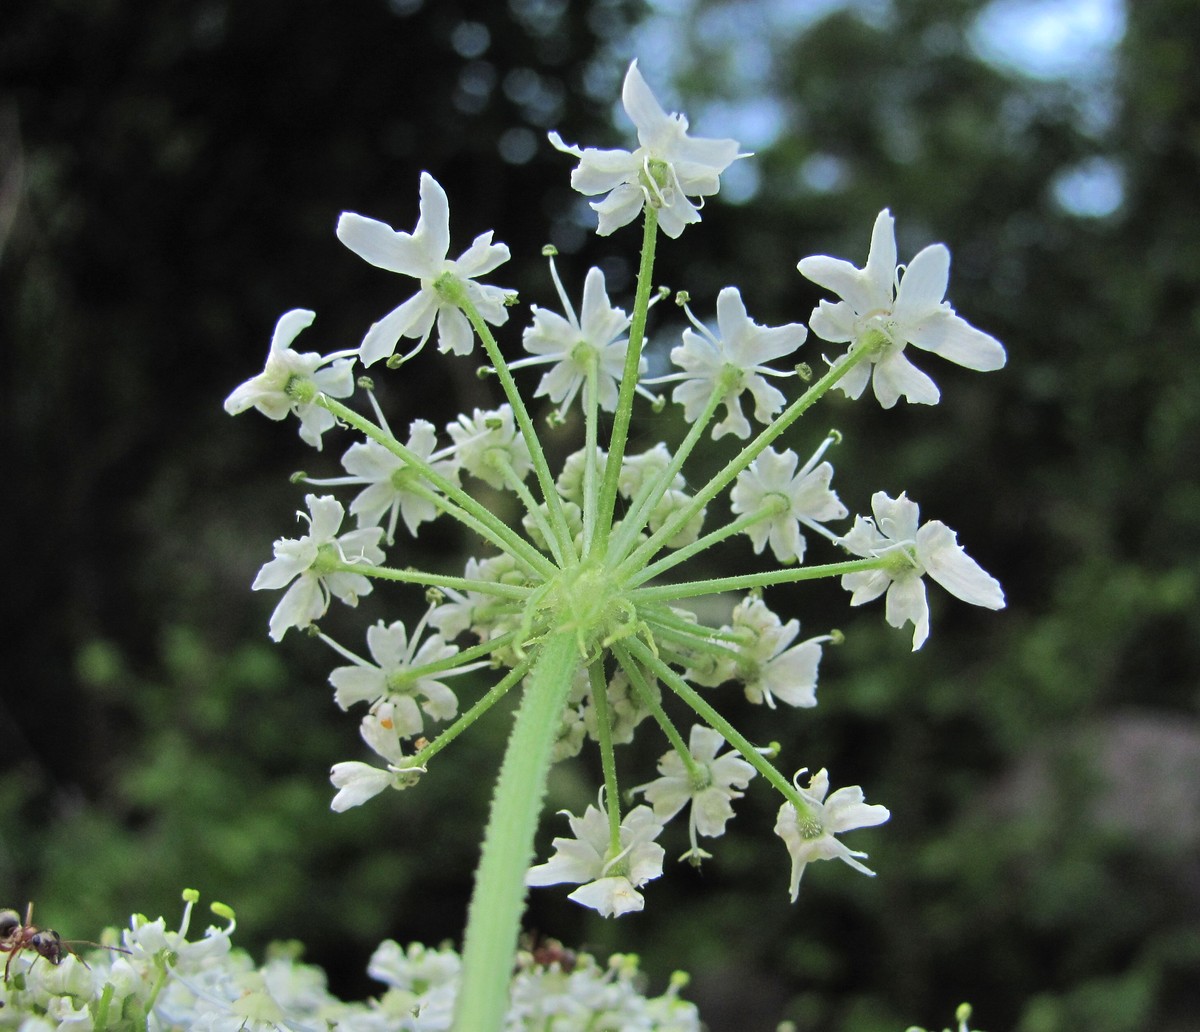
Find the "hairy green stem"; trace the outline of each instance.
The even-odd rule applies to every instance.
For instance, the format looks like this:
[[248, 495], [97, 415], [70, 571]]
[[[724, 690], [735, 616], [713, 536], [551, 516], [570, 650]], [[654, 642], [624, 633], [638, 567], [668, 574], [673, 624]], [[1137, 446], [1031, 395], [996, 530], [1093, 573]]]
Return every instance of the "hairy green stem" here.
[[601, 550], [606, 549], [615, 509], [621, 463], [624, 455], [640, 368], [651, 289], [658, 222], [656, 209], [648, 203], [644, 209], [644, 234], [629, 339], [599, 502], [596, 531], [597, 545]]
[[452, 1027], [458, 1032], [499, 1032], [505, 1020], [512, 969], [526, 893], [525, 879], [533, 854], [533, 845], [546, 787], [552, 751], [571, 684], [582, 663], [573, 631], [558, 631], [539, 644], [496, 784], [469, 911], [463, 953], [463, 979]]
[[387, 432], [349, 407], [319, 392], [312, 400], [324, 407], [341, 421], [354, 427], [401, 459], [463, 509], [471, 518], [470, 522], [461, 515], [455, 516], [500, 549], [518, 556], [530, 567], [545, 574], [552, 573], [555, 568], [552, 562], [490, 511], [457, 485], [442, 476], [427, 463]]
[[890, 555], [808, 567], [804, 566], [780, 569], [761, 573], [635, 588], [629, 592], [628, 598], [636, 604], [648, 601], [667, 601], [703, 595], [832, 577], [895, 566], [895, 561]]
[[707, 723], [716, 730], [792, 804], [801, 818], [816, 818], [812, 808], [789, 781], [736, 728], [705, 700], [678, 674], [659, 658], [642, 642], [633, 639], [627, 653], [636, 657], [673, 691]]
[[732, 459], [695, 495], [690, 503], [679, 510], [645, 542], [633, 551], [620, 567], [622, 573], [626, 573], [644, 563], [652, 556], [733, 480], [745, 468], [847, 373], [854, 366], [870, 357], [871, 350], [859, 347], [850, 351], [832, 365], [828, 372], [815, 383]]
[[548, 511], [560, 552], [572, 563], [577, 561], [573, 542], [547, 460], [523, 399], [490, 329], [479, 313], [461, 282], [448, 274], [438, 280], [437, 290], [461, 308], [474, 328], [487, 353], [513, 411], [515, 419], [530, 453], [531, 459]]

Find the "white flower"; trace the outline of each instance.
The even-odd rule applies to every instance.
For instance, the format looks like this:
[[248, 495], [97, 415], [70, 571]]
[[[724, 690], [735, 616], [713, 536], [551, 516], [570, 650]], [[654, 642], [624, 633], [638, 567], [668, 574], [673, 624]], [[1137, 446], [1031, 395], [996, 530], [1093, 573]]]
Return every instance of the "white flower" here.
[[274, 558], [261, 568], [252, 586], [252, 590], [279, 589], [294, 581], [277, 606], [270, 619], [270, 637], [279, 642], [290, 627], [306, 627], [327, 611], [331, 595], [352, 606], [373, 589], [369, 579], [361, 574], [346, 572], [322, 572], [321, 560], [376, 565], [384, 560], [384, 554], [377, 544], [382, 531], [379, 527], [365, 528], [337, 535], [344, 516], [343, 506], [330, 496], [306, 495], [306, 501], [312, 518], [301, 512], [296, 515], [310, 523], [310, 533], [298, 539], [278, 539], [274, 544]]
[[1007, 360], [1003, 346], [991, 336], [967, 324], [945, 300], [950, 256], [944, 244], [933, 244], [921, 250], [907, 267], [897, 266], [893, 218], [886, 208], [876, 218], [867, 264], [861, 270], [842, 260], [826, 256], [806, 257], [798, 265], [799, 271], [812, 281], [837, 293], [844, 300], [834, 303], [822, 300], [810, 318], [810, 326], [819, 337], [834, 343], [850, 342], [852, 349], [865, 344], [882, 348], [854, 368], [836, 385], [853, 399], [860, 396], [873, 373], [873, 390], [882, 407], [891, 408], [901, 395], [912, 403], [936, 404], [941, 394], [932, 379], [912, 365], [903, 353], [908, 343], [971, 369], [989, 371], [1001, 368]]
[[574, 838], [555, 838], [552, 843], [557, 852], [547, 863], [531, 868], [526, 877], [527, 886], [541, 886], [563, 883], [577, 883], [582, 886], [570, 894], [569, 898], [608, 917], [643, 909], [644, 901], [637, 889], [648, 881], [661, 875], [664, 850], [653, 841], [664, 827], [648, 806], [637, 806], [629, 812], [620, 825], [620, 851], [610, 856], [608, 819], [604, 811], [589, 805], [582, 817], [577, 818], [566, 812]]
[[797, 899], [800, 881], [806, 865], [813, 860], [840, 859], [855, 869], [870, 876], [875, 875], [856, 858], [866, 858], [866, 853], [850, 850], [833, 836], [849, 830], [879, 825], [889, 819], [890, 813], [885, 806], [865, 804], [863, 792], [859, 786], [838, 789], [826, 800], [829, 784], [827, 771], [823, 769], [811, 778], [807, 789], [796, 788], [812, 811], [812, 817], [800, 818], [792, 802], [784, 803], [779, 810], [775, 831], [785, 842], [792, 860], [790, 897], [793, 902]]
[[236, 925], [231, 916], [225, 929], [209, 926], [203, 939], [189, 942], [187, 938], [192, 910], [198, 895], [189, 890], [184, 896], [185, 905], [179, 931], [167, 931], [164, 917], [150, 922], [139, 915], [131, 917], [130, 928], [122, 932], [122, 946], [129, 955], [130, 962], [140, 969], [144, 961], [157, 965], [168, 953], [174, 957], [173, 968], [182, 973], [197, 970], [207, 962], [228, 954], [231, 948], [230, 937]]
[[865, 557], [895, 555], [906, 559], [906, 565], [843, 575], [842, 587], [852, 592], [851, 605], [856, 606], [871, 601], [887, 591], [885, 617], [890, 626], [900, 628], [908, 621], [914, 623], [913, 650], [919, 649], [929, 635], [929, 614], [923, 577], [926, 573], [952, 594], [966, 602], [995, 610], [1005, 607], [1001, 585], [962, 550], [954, 533], [940, 521], [930, 521], [919, 527], [919, 507], [902, 493], [896, 500], [881, 491], [871, 496], [874, 518], [857, 516], [853, 528], [839, 542], [853, 553]]
[[330, 779], [333, 786], [339, 789], [330, 805], [335, 812], [341, 812], [363, 803], [389, 788], [401, 790], [415, 784], [424, 768], [389, 765], [385, 770], [359, 761], [346, 761], [332, 765]]
[[698, 322], [694, 322], [700, 333], [688, 329], [683, 332], [683, 344], [671, 350], [670, 359], [684, 371], [661, 380], [683, 380], [672, 392], [672, 400], [683, 405], [685, 418], [693, 423], [702, 414], [714, 390], [723, 388], [721, 400], [727, 410], [726, 418], [712, 428], [714, 440], [729, 432], [742, 439], [750, 435], [750, 425], [741, 408], [741, 395], [748, 390], [754, 401], [754, 416], [759, 423], [767, 424], [782, 407], [785, 399], [781, 392], [766, 382], [763, 375], [785, 375], [764, 365], [768, 361], [790, 354], [806, 340], [807, 330], [802, 324], [789, 324], [778, 327], [759, 326], [750, 319], [737, 287], [726, 287], [719, 294], [716, 305], [719, 337]]
[[602, 270], [593, 266], [585, 279], [581, 314], [578, 318], [555, 272], [554, 279], [566, 316], [532, 305], [533, 321], [523, 334], [523, 347], [537, 357], [510, 363], [510, 369], [554, 361], [554, 367], [543, 376], [535, 392], [535, 396], [547, 395], [565, 413], [594, 367], [598, 405], [605, 411], [615, 411], [628, 343], [625, 335], [630, 323], [629, 315], [609, 302]]
[[548, 134], [553, 147], [581, 159], [571, 176], [572, 187], [586, 196], [606, 193], [604, 200], [590, 204], [599, 216], [597, 234], [606, 235], [634, 220], [647, 202], [658, 210], [659, 225], [668, 236], [678, 238], [686, 225], [700, 221], [698, 208], [689, 198], [717, 194], [720, 174], [739, 156], [736, 140], [692, 138], [687, 135], [688, 121], [682, 114], [666, 115], [643, 78], [635, 61], [631, 63], [623, 84], [622, 103], [637, 129], [639, 147], [633, 152], [617, 149], [605, 150], [567, 145], [556, 132]]
[[291, 350], [291, 344], [301, 331], [313, 323], [315, 312], [297, 309], [286, 312], [277, 321], [264, 371], [239, 386], [225, 399], [224, 408], [229, 414], [236, 415], [253, 406], [269, 418], [278, 421], [293, 411], [300, 419], [300, 436], [306, 442], [320, 451], [323, 433], [335, 425], [335, 416], [313, 400], [302, 401], [290, 394], [288, 388], [299, 382], [309, 382], [318, 393], [337, 398], [348, 397], [354, 389], [352, 352], [340, 352], [325, 356], [314, 353], [298, 353]]
[[[412, 489], [419, 484], [434, 490], [407, 462], [373, 439], [368, 438], [351, 446], [343, 456], [342, 464], [351, 476], [336, 482], [368, 485], [351, 502], [349, 512], [356, 517], [359, 528], [378, 525], [387, 513], [386, 540], [392, 542], [398, 516], [402, 516], [410, 533], [416, 537], [418, 525], [437, 517], [441, 511], [430, 499]], [[428, 462], [437, 473], [457, 485], [459, 481], [458, 462], [452, 457], [432, 460], [436, 442], [436, 431], [433, 425], [418, 418], [411, 423], [407, 448], [419, 458]]]
[[[477, 668], [479, 664], [472, 664], [424, 675], [417, 672], [423, 666], [453, 657], [458, 651], [456, 646], [447, 644], [440, 634], [433, 634], [420, 643], [424, 621], [417, 627], [410, 643], [404, 623], [398, 620], [387, 626], [381, 620], [367, 630], [368, 649], [378, 665], [363, 663], [335, 668], [328, 679], [335, 688], [335, 701], [344, 711], [357, 702], [374, 702], [384, 698], [394, 706], [394, 722], [401, 736], [418, 735], [423, 729], [422, 710], [435, 720], [449, 720], [457, 714], [457, 700], [452, 690], [438, 678], [452, 676]], [[419, 708], [417, 698], [423, 698]]]
[[393, 988], [416, 992], [419, 987], [430, 987], [453, 983], [461, 976], [461, 957], [449, 948], [433, 949], [415, 942], [403, 948], [393, 940], [386, 940], [380, 944], [369, 960], [367, 971], [371, 977]]
[[833, 468], [829, 462], [816, 463], [823, 449], [819, 451], [796, 473], [798, 456], [790, 450], [779, 453], [768, 447], [739, 475], [730, 495], [732, 513], [739, 515], [748, 515], [761, 512], [774, 505], [778, 509], [772, 517], [752, 524], [745, 529], [758, 555], [769, 542], [777, 561], [787, 563], [803, 560], [807, 541], [799, 529], [801, 523], [823, 534], [827, 533], [819, 523], [846, 517], [849, 513], [830, 486]]
[[696, 836], [717, 837], [724, 833], [726, 822], [734, 816], [731, 801], [742, 797], [742, 791], [756, 772], [751, 764], [733, 751], [717, 756], [725, 741], [720, 732], [702, 725], [692, 725], [688, 748], [697, 769], [697, 776], [693, 778], [682, 758], [675, 750], [668, 751], [658, 762], [659, 778], [634, 790], [642, 792], [659, 820], [665, 823], [690, 803], [689, 830], [691, 848], [683, 858], [708, 856], [698, 846]]
[[336, 813], [359, 805], [390, 787], [399, 791], [415, 785], [426, 769], [404, 754], [400, 741], [401, 734], [396, 724], [394, 704], [385, 701], [376, 704], [360, 723], [360, 734], [369, 747], [388, 762], [385, 770], [357, 761], [340, 762], [331, 768], [330, 781], [339, 790], [330, 804]]
[[516, 427], [511, 406], [505, 404], [496, 410], [486, 411], [475, 409], [472, 418], [462, 413], [456, 422], [448, 424], [446, 428], [455, 445], [457, 457], [463, 469], [498, 490], [511, 486], [505, 467], [510, 467], [517, 480], [523, 480], [532, 468], [530, 452], [523, 436]]
[[722, 641], [730, 651], [710, 668], [689, 669], [684, 675], [700, 684], [714, 686], [728, 680], [742, 680], [746, 698], [754, 704], [764, 703], [773, 710], [776, 698], [793, 707], [810, 708], [816, 706], [817, 673], [824, 643], [831, 640], [829, 635], [818, 636], [789, 648], [799, 634], [800, 622], [794, 618], [785, 624], [757, 596], [747, 596], [732, 612], [732, 624], [722, 627], [722, 633], [736, 638], [736, 644]]
[[470, 248], [458, 260], [448, 260], [449, 241], [449, 213], [446, 193], [433, 177], [423, 171], [420, 182], [420, 216], [413, 234], [397, 231], [383, 223], [352, 212], [342, 213], [337, 226], [337, 238], [355, 253], [376, 267], [419, 279], [420, 291], [371, 327], [362, 343], [359, 356], [366, 366], [392, 355], [401, 337], [415, 338], [423, 345], [433, 329], [436, 318], [439, 350], [462, 355], [469, 354], [473, 346], [473, 330], [464, 312], [437, 292], [435, 284], [446, 273], [458, 280], [483, 319], [493, 325], [502, 325], [508, 318], [504, 300], [511, 292], [503, 288], [475, 283], [473, 278], [489, 273], [509, 258], [510, 252], [505, 244], [493, 244], [491, 230], [476, 237]]

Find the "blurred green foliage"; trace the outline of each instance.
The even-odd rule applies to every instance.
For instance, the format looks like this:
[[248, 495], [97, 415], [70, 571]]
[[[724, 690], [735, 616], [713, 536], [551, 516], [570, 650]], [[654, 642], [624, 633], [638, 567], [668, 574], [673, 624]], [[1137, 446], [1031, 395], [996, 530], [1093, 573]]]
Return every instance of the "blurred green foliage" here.
[[[870, 853], [875, 881], [829, 864], [809, 874], [798, 906], [786, 904], [786, 853], [770, 833], [777, 802], [756, 785], [700, 875], [682, 865], [648, 888], [645, 914], [605, 924], [550, 891], [532, 897], [530, 926], [572, 944], [639, 951], [656, 979], [682, 966], [711, 1028], [882, 1031], [938, 1022], [965, 998], [985, 1029], [1185, 1032], [1200, 1009], [1193, 976], [1200, 959], [1200, 479], [1200, 94], [1190, 70], [1200, 35], [1200, 7], [1186, 0], [1131, 3], [1111, 73], [1075, 80], [1037, 80], [983, 61], [969, 42], [982, 3], [900, 0], [831, 13], [794, 33], [770, 33], [757, 5], [702, 2], [670, 26], [676, 88], [700, 133], [739, 136], [719, 119], [721, 99], [775, 101], [783, 127], [756, 148], [757, 192], [738, 204], [711, 203], [683, 247], [660, 247], [662, 281], [689, 289], [699, 312], [732, 279], [761, 323], [804, 319], [819, 294], [793, 271], [801, 254], [826, 252], [862, 262], [875, 212], [892, 207], [903, 259], [934, 239], [952, 247], [951, 300], [965, 317], [1007, 343], [1009, 367], [988, 377], [927, 363], [944, 394], [936, 410], [832, 403], [796, 435], [797, 451], [837, 424], [839, 493], [861, 512], [874, 489], [907, 490], [1005, 584], [1010, 608], [995, 617], [934, 597], [932, 640], [915, 657], [874, 607], [850, 613], [836, 584], [770, 598], [814, 634], [839, 625], [849, 644], [826, 656], [817, 711], [768, 713], [722, 698], [744, 728], [891, 807], [893, 820], [850, 841]], [[82, 938], [131, 910], [172, 913], [184, 884], [236, 907], [243, 944], [299, 938], [345, 993], [368, 992], [361, 968], [379, 937], [434, 941], [458, 935], [505, 719], [497, 713], [410, 792], [340, 816], [328, 812], [327, 766], [359, 754], [354, 725], [331, 704], [325, 647], [298, 634], [275, 648], [264, 637], [270, 600], [246, 589], [301, 500], [286, 472], [333, 468], [284, 427], [219, 411], [227, 390], [258, 369], [276, 315], [293, 306], [317, 310], [309, 348], [343, 347], [396, 302], [395, 285], [346, 254], [331, 229], [346, 207], [409, 227], [422, 167], [447, 184], [458, 241], [492, 226], [513, 249], [523, 300], [552, 302], [536, 253], [548, 237], [560, 246], [566, 276], [601, 261], [618, 292], [630, 277], [631, 232], [601, 242], [582, 233], [564, 159], [542, 143], [547, 127], [573, 141], [618, 142], [608, 117], [640, 8], [628, 3], [226, 3], [18, 1], [5, 6], [0, 44], [0, 276], [0, 334], [10, 358], [2, 418], [19, 469], [10, 502], [9, 652], [0, 710], [0, 904], [35, 899], [42, 920]], [[490, 396], [466, 363], [424, 362], [418, 378], [379, 376], [386, 412], [438, 422]], [[1061, 177], [1097, 158], [1120, 170], [1124, 200], [1109, 216], [1081, 217], [1055, 201]], [[335, 613], [329, 627], [353, 644], [366, 619], [411, 617], [422, 600], [379, 590], [357, 614]], [[422, 561], [452, 570], [472, 544], [437, 526], [421, 529]], [[595, 790], [588, 766], [558, 771], [549, 807], [580, 806]], [[654, 86], [667, 85], [653, 52], [641, 64]], [[748, 80], [748, 39], [767, 55]], [[651, 777], [654, 751], [629, 761]]]

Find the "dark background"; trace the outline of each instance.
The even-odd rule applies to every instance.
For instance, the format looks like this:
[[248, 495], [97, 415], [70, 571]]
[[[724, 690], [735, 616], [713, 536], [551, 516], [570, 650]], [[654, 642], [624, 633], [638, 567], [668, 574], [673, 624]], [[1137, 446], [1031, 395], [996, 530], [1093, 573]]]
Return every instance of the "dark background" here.
[[[265, 624], [276, 599], [247, 590], [302, 499], [288, 472], [336, 473], [345, 434], [316, 457], [287, 426], [221, 412], [228, 391], [261, 368], [275, 318], [294, 306], [318, 311], [301, 350], [350, 347], [407, 289], [343, 249], [332, 230], [346, 208], [412, 229], [420, 169], [433, 171], [451, 195], [453, 254], [491, 227], [515, 256], [495, 279], [534, 303], [554, 303], [538, 250], [555, 241], [569, 290], [596, 261], [628, 305], [637, 229], [598, 239], [545, 130], [597, 146], [629, 144], [610, 116], [631, 55], [670, 109], [685, 107], [700, 135], [745, 137], [724, 98], [773, 101], [782, 127], [754, 147], [757, 184], [730, 185], [679, 243], [662, 242], [657, 279], [689, 290], [703, 314], [721, 286], [734, 281], [760, 323], [805, 320], [818, 295], [793, 269], [801, 255], [830, 252], [863, 263], [874, 213], [886, 204], [897, 217], [901, 260], [935, 239], [952, 247], [951, 300], [965, 317], [1007, 343], [1009, 367], [985, 376], [926, 360], [944, 395], [938, 408], [825, 405], [788, 442], [802, 452], [836, 424], [847, 436], [835, 454], [841, 498], [861, 512], [875, 489], [906, 490], [1005, 585], [1010, 607], [989, 615], [932, 590], [933, 637], [915, 657], [875, 606], [851, 612], [836, 585], [770, 597], [814, 634], [838, 625], [850, 641], [825, 659], [818, 710], [783, 714], [729, 705], [741, 727], [892, 808], [890, 824], [849, 838], [880, 874], [870, 882], [839, 864], [809, 870], [798, 905], [786, 903], [787, 856], [771, 830], [777, 800], [755, 784], [701, 875], [677, 864], [648, 888], [646, 913], [605, 924], [549, 889], [534, 894], [529, 926], [578, 946], [639, 951], [657, 989], [681, 966], [711, 1028], [881, 1031], [946, 1021], [963, 998], [986, 1029], [1183, 1032], [1194, 1027], [1200, 954], [1199, 619], [1200, 96], [1194, 75], [1200, 8], [1188, 0], [1138, 0], [1109, 65], [1066, 79], [1035, 78], [983, 61], [969, 43], [981, 3], [908, 0], [815, 18], [803, 32], [754, 34], [759, 5], [702, 3], [667, 31], [671, 59], [631, 34], [647, 12], [638, 3], [291, 2], [10, 0], [0, 12], [0, 331], [6, 357], [3, 437], [18, 466], [7, 478], [6, 658], [0, 707], [0, 905], [36, 900], [40, 921], [82, 938], [134, 911], [174, 914], [184, 885], [236, 907], [242, 946], [297, 937], [346, 996], [372, 991], [361, 971], [380, 937], [433, 942], [459, 936], [491, 779], [508, 725], [499, 713], [454, 747], [420, 788], [339, 816], [329, 812], [328, 765], [361, 755], [354, 724], [331, 704], [328, 651], [297, 633], [272, 647]], [[394, 427], [495, 402], [470, 364], [429, 358], [376, 378]], [[1077, 215], [1055, 199], [1063, 176], [1096, 159], [1120, 171], [1124, 198], [1111, 214]], [[327, 628], [353, 646], [366, 620], [415, 614], [417, 593], [379, 590], [359, 615], [336, 609]], [[423, 528], [412, 561], [457, 570], [473, 544], [440, 525]], [[599, 779], [593, 752], [556, 773], [549, 806], [581, 808]], [[634, 448], [680, 425], [671, 408], [634, 426]], [[629, 784], [651, 777], [657, 743], [628, 758]], [[500, 340], [515, 355], [523, 307]]]

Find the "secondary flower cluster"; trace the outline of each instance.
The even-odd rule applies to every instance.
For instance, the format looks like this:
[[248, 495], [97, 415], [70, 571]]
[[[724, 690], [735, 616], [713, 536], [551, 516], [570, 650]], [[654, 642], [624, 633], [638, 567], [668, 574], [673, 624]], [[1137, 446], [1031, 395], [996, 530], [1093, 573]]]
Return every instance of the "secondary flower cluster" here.
[[[161, 917], [153, 922], [135, 914], [119, 938], [120, 948], [90, 950], [85, 961], [71, 953], [55, 966], [28, 949], [15, 958], [6, 981], [0, 981], [0, 1027], [35, 1032], [135, 1027], [155, 1032], [178, 1029], [212, 1032], [272, 1032], [279, 1029], [320, 1029], [332, 1032], [446, 1032], [450, 1027], [461, 980], [462, 958], [451, 949], [384, 941], [373, 953], [366, 971], [386, 989], [366, 1002], [343, 1002], [328, 991], [324, 970], [298, 961], [295, 950], [275, 949], [261, 967], [230, 943], [235, 921], [227, 908], [214, 904], [226, 925], [208, 928], [200, 938], [188, 939], [191, 912], [199, 894], [188, 889], [180, 929], [170, 931]], [[511, 1004], [503, 1026], [506, 1032], [539, 1032], [551, 1026], [560, 1032], [586, 1032], [598, 1028], [640, 1029], [649, 1032], [700, 1032], [697, 1008], [678, 996], [688, 977], [677, 973], [665, 993], [651, 998], [643, 992], [636, 956], [615, 954], [605, 966], [588, 954], [576, 954], [549, 943], [521, 952], [511, 979]]]
[[[449, 199], [431, 174], [420, 175], [420, 216], [412, 234], [350, 212], [337, 222], [338, 239], [370, 264], [417, 280], [419, 290], [369, 329], [356, 353], [293, 353], [291, 346], [314, 313], [294, 310], [279, 319], [265, 370], [229, 395], [228, 412], [257, 408], [274, 420], [295, 413], [304, 439], [316, 447], [337, 423], [362, 433], [341, 458], [346, 475], [306, 483], [358, 489], [348, 506], [356, 528], [343, 531], [346, 509], [333, 495], [307, 495], [306, 535], [277, 541], [253, 588], [288, 589], [270, 619], [271, 638], [318, 624], [334, 597], [352, 606], [380, 579], [421, 586], [432, 600], [420, 623], [381, 622], [367, 630], [367, 658], [320, 634], [347, 662], [329, 676], [340, 708], [365, 705], [360, 734], [382, 765], [350, 760], [333, 766], [334, 810], [357, 806], [386, 789], [412, 786], [435, 756], [516, 685], [530, 693], [553, 642], [566, 636], [573, 646], [550, 682], [559, 693], [545, 746], [551, 760], [576, 755], [590, 737], [599, 747], [606, 788], [582, 816], [567, 815], [571, 836], [554, 839], [554, 856], [527, 872], [528, 885], [575, 884], [571, 898], [610, 916], [642, 908], [641, 887], [662, 871], [664, 823], [687, 811], [690, 863], [709, 857], [698, 839], [720, 837], [752, 777], [761, 774], [784, 797], [775, 829], [790, 853], [792, 899], [808, 861], [835, 858], [871, 874], [835, 835], [888, 820], [885, 807], [866, 804], [858, 786], [832, 791], [824, 768], [803, 787], [773, 766], [774, 751], [751, 744], [716, 709], [720, 686], [736, 682], [753, 704], [814, 707], [821, 652], [840, 632], [799, 639], [799, 622], [778, 617], [761, 596], [771, 585], [838, 576], [854, 607], [886, 594], [885, 619], [895, 627], [913, 624], [913, 650], [930, 634], [925, 575], [965, 602], [995, 610], [1004, 606], [1003, 592], [940, 521], [921, 523], [915, 502], [880, 491], [844, 533], [829, 527], [851, 515], [832, 486], [834, 431], [807, 456], [781, 443], [782, 435], [832, 386], [857, 399], [870, 381], [880, 404], [938, 402], [934, 382], [910, 362], [911, 346], [979, 371], [1004, 365], [1002, 345], [960, 318], [945, 300], [950, 253], [938, 243], [898, 266], [892, 215], [879, 213], [864, 268], [825, 255], [803, 258], [798, 271], [840, 297], [820, 304], [805, 325], [763, 326], [751, 319], [737, 287], [725, 287], [715, 299], [715, 326], [701, 321], [679, 297], [691, 325], [669, 352], [674, 371], [648, 381], [643, 351], [657, 229], [674, 238], [700, 219], [699, 201], [718, 192], [720, 174], [740, 155], [735, 141], [692, 138], [685, 118], [664, 113], [633, 63], [621, 94], [640, 144], [632, 151], [571, 147], [551, 133], [553, 146], [578, 158], [571, 184], [594, 202], [602, 236], [644, 216], [643, 270], [630, 313], [612, 302], [600, 268], [585, 273], [578, 313], [552, 259], [549, 268], [562, 312], [534, 306], [522, 339], [528, 357], [507, 362], [490, 328], [504, 325], [516, 299], [507, 289], [478, 282], [510, 257], [508, 249], [484, 232], [459, 259], [450, 260]], [[405, 443], [394, 435], [365, 382], [374, 421], [338, 401], [352, 394], [351, 366], [405, 363], [433, 337], [442, 352], [471, 356], [479, 341], [505, 396], [497, 407], [456, 416], [443, 427], [413, 419]], [[414, 538], [422, 524], [447, 514], [491, 546], [491, 554], [469, 559], [461, 577], [383, 565], [401, 520]], [[547, 367], [533, 391], [564, 415], [576, 404], [582, 410], [585, 440], [554, 475], [513, 373], [527, 366]], [[658, 762], [659, 778], [636, 789], [645, 802], [622, 812], [613, 746], [631, 740], [642, 721], [657, 724], [671, 747]], [[667, 384], [689, 427], [682, 442], [633, 452], [627, 437], [635, 399]], [[776, 561], [766, 573], [707, 579], [694, 557], [739, 538]], [[745, 442], [712, 480], [697, 482], [684, 468], [705, 435]], [[810, 333], [846, 348], [819, 378], [793, 358]], [[490, 690], [467, 705], [448, 682], [486, 666], [507, 668]], [[685, 604], [690, 597], [730, 594], [728, 622], [706, 627]], [[504, 518], [466, 489], [476, 481], [508, 496], [515, 518]], [[664, 688], [698, 718], [685, 742], [664, 702]], [[810, 566], [810, 535], [834, 545], [837, 561]], [[804, 382], [803, 395], [791, 402], [771, 380]], [[610, 437], [600, 440], [601, 412], [613, 413]], [[431, 739], [426, 721], [448, 724]]]

